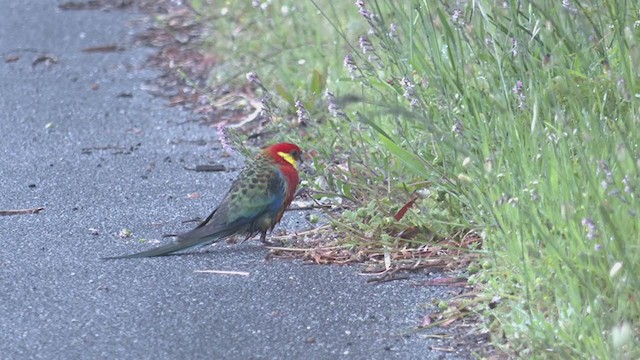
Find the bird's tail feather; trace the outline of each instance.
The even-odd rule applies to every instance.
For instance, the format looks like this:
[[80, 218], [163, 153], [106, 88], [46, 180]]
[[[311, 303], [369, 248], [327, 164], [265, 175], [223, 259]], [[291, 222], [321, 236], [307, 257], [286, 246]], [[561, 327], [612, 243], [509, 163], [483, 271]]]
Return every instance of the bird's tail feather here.
[[194, 234], [195, 231], [200, 229], [195, 229], [184, 234], [178, 235], [178, 241], [173, 243], [168, 244], [137, 253], [119, 256], [102, 258], [105, 259], [119, 259], [136, 258], [155, 257], [169, 255], [184, 250], [214, 243], [231, 234], [226, 231], [223, 231], [212, 234], [202, 234], [206, 236], [192, 236], [199, 234]]

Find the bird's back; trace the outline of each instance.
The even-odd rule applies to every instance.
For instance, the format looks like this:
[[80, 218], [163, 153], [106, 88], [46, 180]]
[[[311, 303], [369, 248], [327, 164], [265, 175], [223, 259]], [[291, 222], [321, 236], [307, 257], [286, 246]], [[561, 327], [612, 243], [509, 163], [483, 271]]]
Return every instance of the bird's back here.
[[259, 156], [252, 163], [247, 165], [233, 183], [229, 191], [216, 210], [195, 229], [178, 237], [181, 238], [199, 238], [210, 237], [214, 238], [228, 236], [232, 234], [239, 234], [250, 237], [260, 232], [270, 230], [281, 217], [281, 213], [286, 206], [285, 201], [288, 196], [287, 192], [288, 188], [284, 176], [278, 167], [269, 159], [264, 156]]

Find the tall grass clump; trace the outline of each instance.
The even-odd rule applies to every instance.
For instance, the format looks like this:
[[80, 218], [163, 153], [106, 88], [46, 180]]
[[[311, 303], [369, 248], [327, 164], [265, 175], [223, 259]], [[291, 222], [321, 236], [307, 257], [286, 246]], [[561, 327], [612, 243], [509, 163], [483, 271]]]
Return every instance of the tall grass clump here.
[[[224, 87], [230, 84], [236, 87], [245, 83], [245, 74], [253, 72], [259, 75], [265, 82], [271, 92], [276, 96], [277, 105], [287, 113], [293, 113], [296, 99], [303, 99], [312, 110], [322, 96], [330, 69], [338, 69], [342, 59], [336, 45], [340, 37], [332, 31], [325, 31], [330, 24], [318, 15], [318, 11], [310, 1], [255, 0], [249, 1], [196, 2], [193, 6], [202, 14], [209, 27], [210, 36], [206, 37], [203, 47], [215, 55], [215, 63], [210, 75], [210, 86], [215, 87]], [[342, 21], [347, 13], [345, 9], [353, 4], [339, 2], [333, 5], [336, 17]], [[331, 0], [320, 0], [324, 4], [330, 4]]]
[[[398, 225], [389, 219], [414, 193], [420, 196], [404, 219], [406, 226], [424, 230], [410, 241], [420, 244], [458, 232], [472, 230], [482, 235], [485, 271], [476, 276], [488, 298], [501, 299], [497, 308], [480, 310], [498, 345], [518, 357], [555, 358], [639, 358], [640, 221], [640, 131], [640, 44], [640, 5], [633, 1], [475, 1], [381, 0], [346, 2], [311, 0], [307, 2], [266, 1], [273, 10], [286, 5], [297, 7], [296, 20], [305, 22], [293, 33], [277, 21], [264, 21], [262, 33], [249, 45], [236, 44], [247, 58], [268, 48], [263, 40], [276, 33], [277, 49], [303, 44], [314, 65], [305, 71], [264, 58], [262, 78], [266, 87], [281, 88], [275, 91], [293, 114], [297, 97], [302, 97], [315, 122], [301, 141], [317, 151], [315, 187], [326, 194], [352, 205], [340, 221], [359, 241], [388, 248], [403, 240], [387, 229]], [[323, 75], [314, 81], [314, 70]]]
[[488, 294], [502, 299], [500, 307], [485, 313], [492, 329], [508, 340], [504, 349], [520, 356], [559, 358], [637, 358], [640, 354], [637, 335], [640, 322], [640, 308], [637, 297], [640, 269], [639, 173], [640, 69], [640, 5], [630, 1], [566, 2], [538, 1], [398, 2], [381, 0], [355, 3], [361, 16], [372, 28], [353, 43], [346, 66], [372, 109], [356, 111], [356, 116], [369, 125], [384, 150], [393, 156], [387, 169], [396, 183], [408, 184], [421, 178], [442, 187], [456, 200], [465, 222], [483, 232], [485, 252], [493, 267], [479, 276]]

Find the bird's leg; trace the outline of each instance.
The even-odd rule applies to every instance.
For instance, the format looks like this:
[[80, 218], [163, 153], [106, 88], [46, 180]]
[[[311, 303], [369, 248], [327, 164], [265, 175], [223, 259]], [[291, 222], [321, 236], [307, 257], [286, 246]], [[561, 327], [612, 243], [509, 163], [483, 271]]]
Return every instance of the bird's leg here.
[[266, 239], [266, 231], [262, 232], [261, 235], [260, 240], [264, 245], [269, 246], [282, 246], [282, 243], [278, 242], [274, 242]]
[[269, 246], [273, 246], [274, 244], [270, 241], [266, 239], [266, 231], [262, 231], [264, 232], [261, 232], [260, 240], [264, 245]]

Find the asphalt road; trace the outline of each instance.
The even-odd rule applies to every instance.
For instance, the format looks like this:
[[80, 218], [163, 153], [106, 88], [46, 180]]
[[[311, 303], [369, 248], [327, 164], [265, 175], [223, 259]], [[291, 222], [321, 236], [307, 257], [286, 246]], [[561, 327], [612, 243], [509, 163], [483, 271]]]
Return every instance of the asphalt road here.
[[[208, 251], [186, 256], [110, 261], [98, 258], [144, 250], [165, 233], [176, 233], [193, 227], [182, 221], [208, 215], [237, 173], [203, 173], [184, 170], [184, 166], [218, 162], [235, 169], [241, 165], [239, 157], [221, 158], [215, 130], [189, 121], [193, 116], [176, 108], [170, 108], [144, 90], [144, 83], [158, 74], [141, 66], [151, 50], [131, 46], [136, 20], [143, 15], [130, 11], [61, 11], [55, 1], [0, 0], [0, 210], [45, 207], [45, 211], [30, 215], [0, 216], [0, 358], [91, 359], [295, 359], [413, 359], [468, 358], [469, 353], [436, 351], [429, 348], [448, 346], [413, 330], [423, 316], [432, 311], [431, 301], [447, 296], [444, 291], [415, 285], [412, 281], [398, 281], [375, 285], [367, 284], [356, 266], [312, 266], [293, 261], [265, 260], [267, 250], [254, 240], [241, 245], [216, 244]], [[287, 213], [282, 225], [291, 229], [309, 226], [301, 214]], [[120, 52], [86, 53], [81, 49], [114, 44], [127, 49]], [[194, 273], [206, 269], [248, 272], [248, 276]], [[132, 230], [131, 238], [117, 236], [124, 227]], [[200, 198], [188, 197], [199, 192]]]

